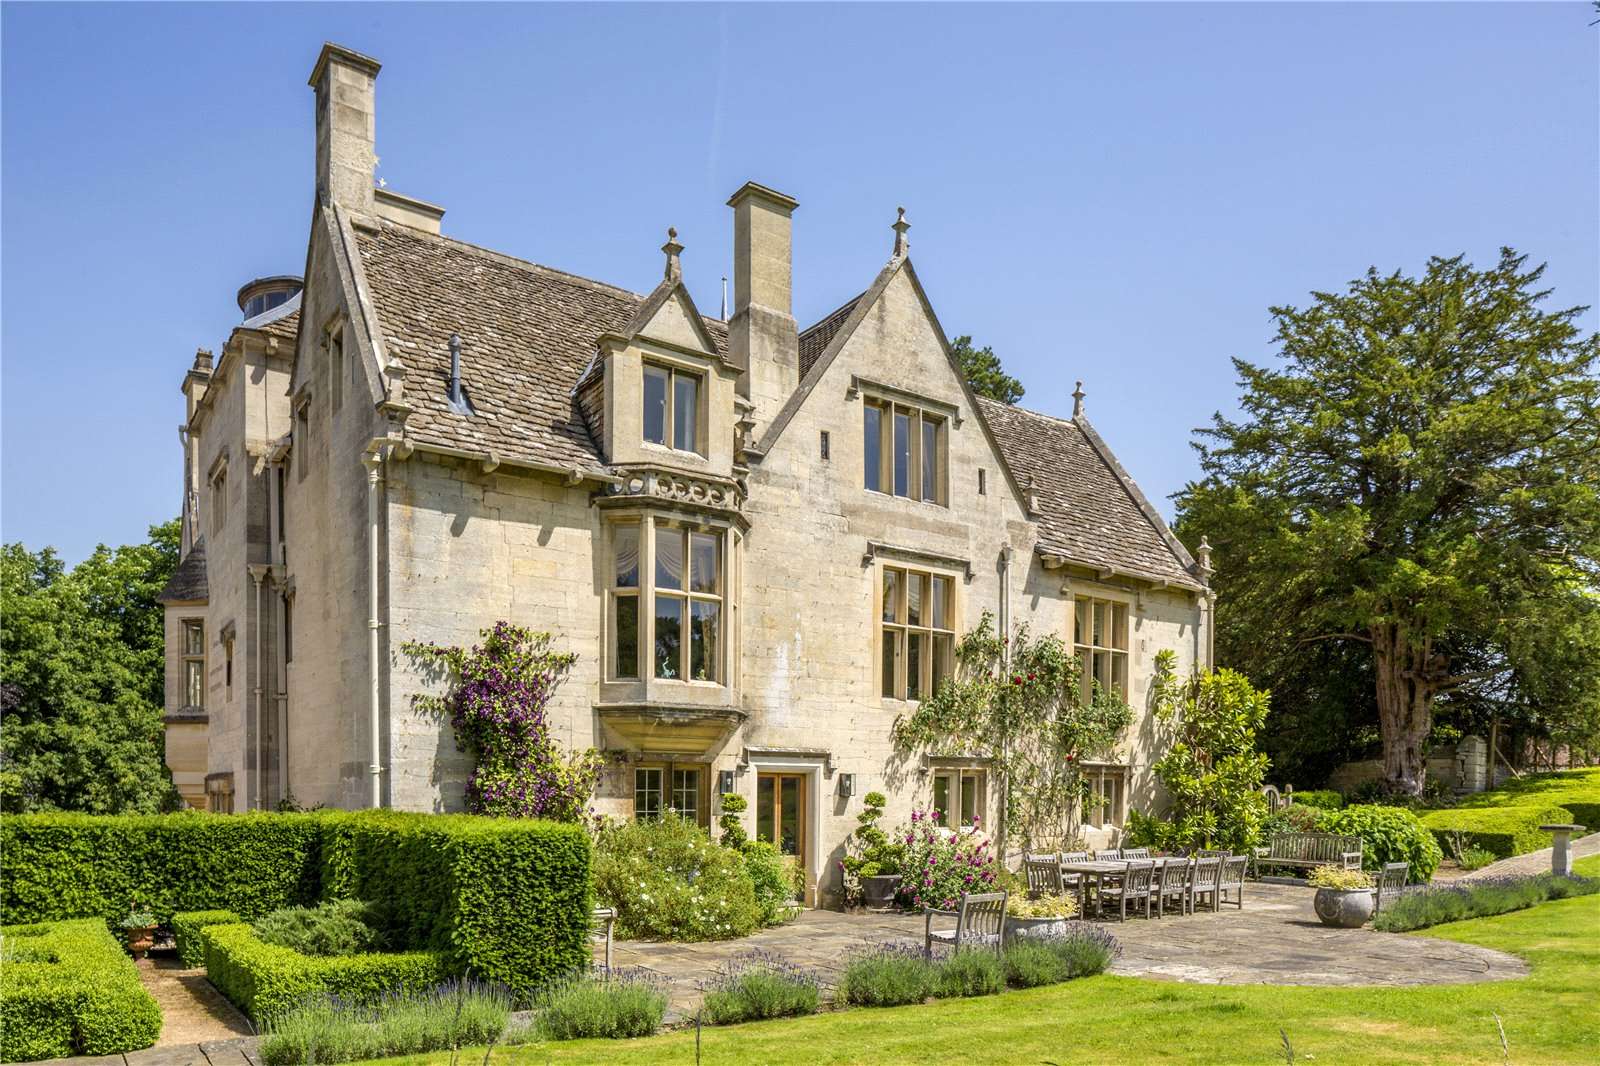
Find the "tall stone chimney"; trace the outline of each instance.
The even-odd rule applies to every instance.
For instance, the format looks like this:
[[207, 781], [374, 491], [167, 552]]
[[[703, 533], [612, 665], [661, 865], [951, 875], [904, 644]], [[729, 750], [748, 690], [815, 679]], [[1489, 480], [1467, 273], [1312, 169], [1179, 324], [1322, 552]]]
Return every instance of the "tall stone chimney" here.
[[799, 359], [797, 325], [792, 312], [792, 213], [799, 203], [787, 195], [749, 181], [727, 201], [734, 211], [734, 303], [729, 328], [730, 359], [740, 369], [739, 392], [752, 402], [756, 435], [760, 434], [799, 385]]
[[325, 43], [308, 82], [316, 93], [316, 189], [319, 203], [334, 203], [358, 212], [372, 214], [374, 201], [375, 137], [375, 80], [381, 65], [374, 59], [332, 43]]

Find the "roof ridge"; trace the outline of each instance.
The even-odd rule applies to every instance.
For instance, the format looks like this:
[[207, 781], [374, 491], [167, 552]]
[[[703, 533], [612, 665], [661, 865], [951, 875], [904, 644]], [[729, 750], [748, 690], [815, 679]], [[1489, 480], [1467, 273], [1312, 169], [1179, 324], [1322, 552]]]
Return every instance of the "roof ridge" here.
[[1008, 403], [980, 394], [978, 398], [981, 402], [1014, 411], [1022, 414], [1049, 420], [1056, 423], [1068, 426], [1078, 427], [1077, 419], [1070, 417], [1064, 417], [1022, 406], [1018, 404]]
[[382, 223], [385, 229], [401, 229], [418, 238], [453, 246], [469, 254], [476, 255], [509, 266], [562, 279], [612, 295], [637, 301], [643, 301], [648, 296], [612, 284], [525, 259], [453, 237], [427, 232], [384, 219]]

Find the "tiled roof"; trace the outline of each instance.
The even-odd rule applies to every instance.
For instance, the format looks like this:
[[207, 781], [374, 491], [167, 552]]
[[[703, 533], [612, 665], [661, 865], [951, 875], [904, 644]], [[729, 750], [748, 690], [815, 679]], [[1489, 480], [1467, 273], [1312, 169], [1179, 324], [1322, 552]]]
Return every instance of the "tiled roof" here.
[[[407, 368], [405, 399], [415, 408], [407, 421], [407, 434], [416, 441], [569, 467], [598, 468], [604, 462], [571, 393], [596, 352], [597, 337], [623, 328], [645, 298], [628, 291], [461, 243], [385, 222], [377, 233], [358, 227], [355, 233], [362, 266], [389, 355], [401, 357]], [[462, 378], [475, 415], [456, 414], [445, 403], [449, 374], [449, 336], [458, 331], [462, 342]], [[726, 349], [726, 326], [705, 318], [706, 327], [721, 350]]]
[[1198, 584], [1170, 532], [1086, 421], [1060, 419], [979, 397], [979, 406], [999, 442], [1005, 461], [1023, 487], [1032, 476], [1038, 503], [1039, 551], [1059, 554], [1075, 564], [1112, 569], [1193, 586]]
[[866, 293], [861, 293], [799, 334], [799, 374], [803, 380]]
[[300, 315], [298, 308], [292, 313], [273, 320], [256, 328], [262, 332], [275, 337], [292, 345], [296, 342]]
[[196, 539], [188, 554], [180, 561], [172, 576], [157, 596], [157, 602], [208, 601], [208, 585], [205, 541], [203, 536]]

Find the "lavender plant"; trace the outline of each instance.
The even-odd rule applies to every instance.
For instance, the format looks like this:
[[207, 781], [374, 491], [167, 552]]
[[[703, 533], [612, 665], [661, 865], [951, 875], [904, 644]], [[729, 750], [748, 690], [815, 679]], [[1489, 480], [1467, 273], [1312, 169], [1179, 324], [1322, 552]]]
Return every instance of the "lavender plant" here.
[[563, 752], [550, 731], [546, 706], [576, 657], [551, 648], [552, 637], [502, 620], [481, 632], [483, 642], [468, 649], [415, 642], [404, 643], [403, 650], [412, 657], [450, 674], [453, 686], [446, 695], [417, 697], [416, 706], [449, 716], [458, 744], [474, 757], [475, 764], [466, 788], [467, 807], [472, 813], [580, 821], [604, 761], [596, 751]]
[[817, 1011], [820, 1000], [820, 980], [817, 975], [794, 964], [771, 952], [756, 950], [734, 957], [704, 985], [704, 1017], [711, 1025], [730, 1024], [751, 1020], [812, 1014]]

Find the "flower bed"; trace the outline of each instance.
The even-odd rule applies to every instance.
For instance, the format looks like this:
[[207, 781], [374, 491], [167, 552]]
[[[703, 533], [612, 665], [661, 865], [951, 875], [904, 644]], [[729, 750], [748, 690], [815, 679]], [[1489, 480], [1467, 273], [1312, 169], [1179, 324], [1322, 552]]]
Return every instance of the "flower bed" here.
[[1409, 891], [1384, 908], [1373, 920], [1374, 928], [1382, 931], [1401, 932], [1464, 919], [1490, 916], [1530, 907], [1548, 900], [1600, 893], [1600, 878], [1541, 874], [1529, 877], [1493, 877], [1471, 882]]
[[140, 982], [136, 966], [99, 918], [0, 928], [0, 1059], [9, 1062], [80, 1055], [108, 1055], [150, 1047], [160, 1034], [162, 1019], [160, 1008]]

